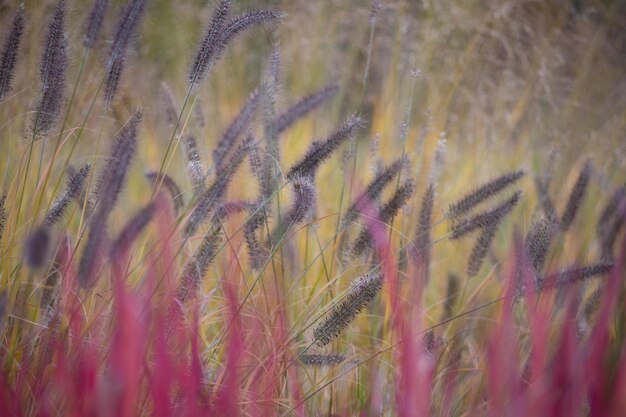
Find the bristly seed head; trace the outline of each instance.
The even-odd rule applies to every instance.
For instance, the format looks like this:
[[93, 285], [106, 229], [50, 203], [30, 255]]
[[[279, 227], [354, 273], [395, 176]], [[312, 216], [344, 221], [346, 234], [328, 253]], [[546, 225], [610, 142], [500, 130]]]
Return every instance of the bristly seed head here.
[[159, 89], [159, 94], [165, 120], [169, 126], [173, 128], [177, 124], [179, 112], [174, 95], [170, 87], [166, 82], [162, 82]]
[[117, 24], [114, 38], [111, 47], [109, 60], [112, 61], [121, 56], [125, 55], [128, 46], [136, 33], [138, 25], [144, 13], [147, 0], [130, 0], [120, 17]]
[[465, 213], [483, 201], [495, 195], [508, 186], [512, 184], [524, 176], [525, 172], [522, 170], [518, 170], [502, 175], [495, 179], [481, 186], [469, 194], [465, 196], [456, 202], [450, 205], [447, 215], [448, 218], [453, 218]]
[[598, 236], [602, 235], [603, 228], [607, 225], [617, 212], [622, 204], [626, 203], [626, 184], [624, 184], [616, 189], [612, 195], [608, 202], [602, 211], [599, 217], [597, 226]]
[[85, 182], [92, 166], [87, 164], [74, 173], [69, 177], [65, 191], [53, 202], [41, 226], [47, 229], [55, 225], [64, 215], [71, 201], [79, 198], [83, 192]]
[[381, 290], [383, 283], [383, 275], [380, 273], [372, 273], [363, 276], [354, 281], [349, 291], [340, 303], [334, 306], [330, 312], [318, 326], [314, 330], [313, 334], [316, 344], [321, 347], [326, 345], [343, 331], [369, 303], [373, 301]]
[[250, 94], [250, 96], [238, 114], [226, 129], [213, 153], [213, 160], [216, 171], [221, 171], [224, 166], [226, 156], [236, 144], [237, 138], [241, 136], [252, 122], [261, 97], [257, 88]]
[[115, 96], [125, 61], [128, 47], [136, 33], [140, 21], [144, 13], [147, 0], [130, 0], [119, 20], [116, 28], [116, 32], [112, 43], [109, 57], [106, 66], [105, 86], [104, 90], [105, 98], [105, 102], [107, 105], [112, 102]]
[[140, 234], [153, 218], [156, 210], [156, 203], [153, 202], [149, 204], [142, 209], [134, 216], [128, 222], [124, 227], [111, 247], [110, 257], [112, 261], [120, 261], [119, 257], [124, 254]]
[[412, 250], [412, 257], [420, 266], [426, 279], [428, 280], [431, 249], [431, 236], [432, 217], [435, 195], [435, 186], [432, 182], [428, 187], [422, 199], [421, 206], [418, 218], [418, 225], [415, 240], [415, 246]]
[[510, 213], [520, 200], [521, 195], [521, 191], [517, 190], [514, 194], [494, 208], [481, 213], [471, 218], [456, 222], [452, 224], [450, 239], [453, 240], [460, 238], [473, 231], [479, 229], [485, 229], [499, 222], [504, 217]]
[[137, 137], [140, 123], [142, 119], [142, 112], [136, 111], [124, 127], [114, 139], [110, 155], [97, 181], [96, 187], [97, 207], [90, 224], [89, 233], [79, 265], [78, 280], [81, 286], [85, 287], [91, 284], [95, 278], [96, 267], [103, 252], [103, 244], [105, 240], [108, 219], [115, 205], [123, 187], [129, 166], [134, 155], [137, 144]]
[[443, 315], [441, 321], [444, 321], [452, 317], [454, 307], [459, 296], [460, 280], [458, 276], [454, 272], [449, 272], [447, 279], [446, 296], [444, 306], [444, 310]]
[[559, 273], [549, 275], [543, 279], [537, 289], [540, 291], [543, 290], [556, 288], [574, 284], [574, 283], [598, 276], [609, 274], [613, 268], [613, 263], [599, 263], [581, 267], [571, 267]]
[[14, 74], [20, 44], [24, 29], [24, 5], [20, 4], [15, 14], [10, 31], [6, 36], [0, 59], [0, 102], [11, 90], [11, 84]]
[[553, 202], [549, 194], [548, 185], [545, 180], [539, 177], [535, 177], [535, 187], [537, 192], [540, 205], [546, 217], [552, 217], [557, 218], [557, 212]]
[[222, 223], [228, 219], [231, 216], [244, 211], [249, 210], [256, 206], [252, 203], [247, 201], [243, 201], [232, 201], [226, 202], [222, 204], [215, 210], [215, 214], [212, 221], [213, 224], [217, 224]]
[[256, 232], [258, 230], [264, 225], [267, 220], [267, 213], [262, 202], [261, 202], [250, 208], [251, 215], [244, 225], [244, 236], [248, 250], [251, 265], [253, 269], [258, 271], [266, 260], [264, 251], [259, 242]]
[[64, 94], [66, 73], [68, 62], [68, 42], [64, 32], [65, 18], [65, 0], [59, 0], [48, 25], [48, 31], [42, 55], [42, 60], [40, 68], [40, 76], [42, 83], [41, 97], [32, 119], [32, 131], [34, 136], [38, 137], [45, 134], [52, 129], [56, 122], [61, 109]]
[[362, 126], [363, 122], [360, 117], [353, 115], [346, 120], [346, 122], [323, 142], [314, 142], [301, 160], [293, 166], [287, 175], [287, 179], [291, 179], [299, 175], [304, 176], [314, 176], [318, 167], [325, 160], [343, 143], [353, 135], [358, 128]]
[[83, 43], [84, 47], [90, 49], [94, 46], [100, 32], [110, 0], [94, 0], [87, 19], [86, 29]]
[[136, 111], [131, 117], [125, 126], [119, 132], [114, 139], [110, 155], [97, 181], [96, 187], [99, 201], [99, 207], [101, 212], [112, 210], [117, 201], [125, 180], [130, 163], [135, 153], [137, 145], [137, 137], [139, 129], [143, 116], [140, 111]]
[[310, 366], [324, 367], [331, 366], [339, 365], [346, 360], [346, 356], [342, 355], [334, 354], [304, 354], [299, 356], [299, 360], [303, 365]]
[[561, 219], [561, 231], [566, 232], [572, 224], [584, 197], [592, 172], [592, 166], [589, 160], [584, 165], [570, 194], [568, 201]]
[[173, 179], [168, 175], [163, 173], [159, 176], [157, 172], [152, 171], [145, 173], [146, 177], [154, 184], [155, 184], [161, 181], [169, 193], [173, 201], [175, 214], [179, 215], [182, 210], [184, 206], [184, 201], [181, 189]]
[[200, 154], [195, 136], [188, 134], [183, 137], [182, 141], [185, 155], [187, 159], [187, 173], [193, 187], [194, 195], [200, 195], [206, 190], [205, 177], [205, 169], [201, 159]]
[[0, 240], [1, 242], [3, 236], [5, 227], [6, 219], [6, 210], [5, 208], [6, 196], [2, 196], [0, 199]]
[[529, 262], [535, 274], [540, 274], [543, 269], [548, 251], [553, 238], [559, 231], [559, 223], [557, 219], [553, 218], [545, 218], [533, 223], [533, 224], [528, 232], [525, 243], [525, 246]]
[[190, 296], [194, 296], [198, 288], [210, 265], [213, 261], [218, 252], [221, 242], [221, 227], [218, 225], [214, 225], [205, 236], [200, 246], [196, 251], [192, 258], [184, 269], [182, 281], [180, 285], [177, 298], [183, 304]]
[[378, 174], [366, 187], [364, 191], [360, 194], [346, 211], [342, 220], [342, 226], [345, 227], [357, 217], [362, 205], [365, 203], [375, 199], [382, 191], [386, 185], [390, 183], [404, 167], [409, 165], [409, 160], [405, 156], [396, 160]]
[[[416, 185], [414, 179], [408, 179], [403, 185], [398, 188], [394, 194], [389, 200], [381, 209], [379, 213], [379, 221], [385, 223], [389, 223], [397, 213], [409, 200], [413, 195]], [[368, 229], [364, 228], [354, 242], [351, 248], [347, 254], [348, 259], [360, 256], [364, 254], [373, 247], [373, 239]]]
[[294, 224], [299, 223], [306, 220], [306, 219], [311, 213], [316, 204], [316, 197], [317, 195], [314, 180], [309, 177], [297, 177], [292, 182], [295, 198], [291, 209], [289, 213], [289, 217]]
[[438, 140], [434, 152], [433, 161], [430, 172], [430, 177], [429, 179], [430, 183], [436, 184], [443, 170], [445, 162], [445, 158], [447, 151], [447, 141], [445, 137], [445, 133], [442, 133], [442, 137]]
[[489, 248], [495, 236], [498, 227], [499, 221], [498, 222], [483, 229], [473, 248], [468, 260], [467, 273], [469, 277], [473, 277], [477, 275], [487, 254]]
[[199, 84], [204, 78], [207, 72], [212, 65], [221, 47], [225, 22], [231, 5], [231, 0], [221, 0], [216, 7], [211, 20], [204, 37], [198, 48], [195, 58], [189, 70], [188, 77], [188, 82], [192, 85]]
[[47, 259], [50, 240], [49, 231], [42, 227], [38, 227], [29, 237], [26, 242], [24, 256], [26, 264], [33, 269], [38, 269], [43, 266], [43, 265]]
[[225, 27], [222, 39], [222, 43], [221, 45], [222, 49], [235, 37], [252, 26], [268, 22], [279, 20], [286, 16], [283, 12], [268, 10], [258, 10], [247, 12], [230, 20], [230, 21]]
[[283, 132], [299, 119], [336, 95], [339, 90], [338, 84], [330, 84], [315, 92], [302, 98], [295, 104], [276, 117], [274, 123], [274, 127], [277, 134]]
[[252, 147], [253, 137], [249, 135], [233, 154], [225, 166], [225, 169], [221, 172], [216, 173], [216, 177], [211, 184], [200, 197], [189, 218], [185, 231], [187, 236], [193, 235], [202, 222], [209, 217], [213, 210], [221, 200], [235, 172], [240, 166]]

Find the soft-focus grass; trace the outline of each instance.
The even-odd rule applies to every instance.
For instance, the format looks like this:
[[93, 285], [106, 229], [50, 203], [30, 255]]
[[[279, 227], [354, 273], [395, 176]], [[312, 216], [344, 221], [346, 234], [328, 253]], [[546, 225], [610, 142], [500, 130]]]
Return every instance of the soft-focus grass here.
[[[283, 74], [278, 109], [284, 109], [298, 97], [336, 80], [342, 85], [338, 98], [298, 123], [281, 137], [283, 171], [300, 158], [314, 138], [322, 138], [348, 114], [357, 110], [368, 121], [357, 137], [356, 163], [337, 155], [322, 167], [317, 177], [319, 196], [316, 222], [291, 230], [289, 238], [260, 279], [247, 265], [247, 255], [238, 230], [245, 216], [238, 216], [224, 227], [233, 240], [225, 246], [206, 276], [200, 301], [200, 347], [208, 374], [222, 372], [228, 304], [222, 290], [223, 276], [232, 276], [238, 293], [240, 312], [245, 332], [262, 323], [259, 338], [268, 353], [281, 350], [273, 345], [277, 309], [283, 308], [291, 341], [287, 348], [294, 357], [311, 342], [311, 330], [300, 331], [344, 293], [351, 278], [369, 270], [369, 262], [357, 260], [345, 265], [334, 241], [338, 214], [374, 174], [368, 148], [373, 136], [381, 134], [380, 155], [387, 162], [405, 152], [412, 160], [411, 173], [418, 181], [416, 196], [394, 220], [390, 234], [393, 248], [408, 246], [415, 233], [420, 199], [425, 189], [437, 141], [445, 137], [447, 152], [435, 202], [433, 240], [446, 237], [449, 225], [441, 220], [447, 204], [500, 173], [524, 167], [529, 174], [521, 184], [525, 198], [501, 227], [478, 277], [468, 279], [464, 274], [473, 239], [451, 242], [443, 239], [434, 245], [430, 280], [425, 290], [421, 326], [428, 327], [440, 322], [449, 271], [461, 276], [461, 294], [454, 310], [457, 315], [498, 298], [504, 281], [504, 265], [512, 251], [514, 229], [524, 233], [539, 214], [532, 176], [543, 174], [550, 151], [558, 152], [550, 191], [561, 213], [584, 160], [591, 158], [596, 171], [572, 230], [552, 246], [546, 270], [556, 270], [567, 265], [592, 263], [599, 259], [594, 223], [610, 193], [626, 179], [624, 137], [626, 126], [626, 11], [620, 2], [580, 2], [580, 7], [560, 1], [536, 2], [461, 1], [443, 2], [388, 1], [377, 14], [371, 46], [368, 1], [300, 1], [237, 2], [239, 11], [261, 6], [284, 10], [288, 15], [276, 29], [258, 29], [235, 42], [210, 74], [197, 98], [207, 124], [202, 130], [192, 116], [185, 132], [196, 134], [206, 164], [221, 133], [265, 74], [272, 43], [280, 47]], [[43, 157], [47, 188], [37, 189], [33, 171], [19, 174], [28, 145], [28, 123], [39, 89], [37, 70], [49, 3], [26, 1], [27, 25], [12, 96], [0, 105], [0, 169], [8, 216], [1, 247], [0, 286], [8, 295], [8, 317], [0, 341], [3, 352], [3, 377], [16, 378], [21, 358], [47, 323], [37, 305], [47, 271], [31, 272], [21, 261], [24, 241], [62, 185], [65, 164], [101, 79], [108, 44], [104, 39], [90, 55], [59, 144], [59, 152], [50, 171], [45, 171], [58, 137], [50, 134]], [[90, 162], [97, 168], [102, 162], [110, 140], [138, 105], [145, 111], [139, 150], [109, 228], [114, 237], [132, 213], [151, 199], [151, 185], [142, 177], [145, 169], [159, 170], [172, 129], [165, 121], [157, 89], [163, 80], [171, 86], [180, 107], [186, 94], [186, 69], [212, 9], [202, 1], [175, 2], [156, 0], [151, 2], [124, 72], [118, 96], [102, 121], [103, 107], [98, 97], [70, 161], [75, 166]], [[327, 411], [349, 416], [360, 412], [377, 389], [387, 414], [393, 414], [393, 384], [398, 372], [391, 348], [363, 366], [340, 376], [352, 363], [333, 369], [297, 369], [304, 397], [336, 378], [304, 403], [313, 416]], [[463, 351], [454, 416], [485, 412], [482, 395], [487, 376], [485, 346], [500, 307], [496, 303], [437, 328], [436, 335], [448, 343], [441, 353], [442, 364], [453, 348]], [[389, 293], [384, 295], [334, 343], [331, 349], [359, 361], [396, 343], [390, 327]], [[152, 248], [164, 236], [153, 226], [134, 246], [127, 282], [131, 288], [144, 282]], [[87, 324], [112, 314], [110, 282], [103, 278], [92, 291], [79, 294]], [[87, 2], [70, 2], [69, 35], [72, 54], [68, 84], [74, 83], [80, 59], [80, 45]], [[229, 199], [254, 199], [258, 185], [246, 166], [236, 177], [228, 192]], [[80, 208], [72, 208], [65, 222], [57, 228], [55, 239], [67, 232], [76, 244], [84, 223]], [[187, 192], [190, 186], [184, 172], [185, 161], [179, 148], [168, 171]], [[185, 243], [174, 269], [179, 272], [197, 245], [197, 237]], [[437, 368], [432, 397], [435, 404], [441, 401], [445, 365]], [[110, 39], [115, 18], [123, 3], [115, 0], [105, 22], [105, 39]], [[279, 395], [285, 398], [281, 413], [295, 405], [293, 389], [286, 382]], [[100, 341], [110, 331], [98, 324], [81, 336]], [[6, 28], [17, 1], [0, 5], [0, 16]], [[618, 352], [624, 337], [622, 316], [613, 334]], [[14, 209], [26, 174], [25, 201], [19, 214]], [[279, 192], [282, 207], [292, 200], [287, 186]], [[41, 158], [42, 140], [34, 147], [35, 166]], [[586, 296], [597, 284], [580, 287]], [[553, 335], [556, 341], [560, 321], [555, 319]], [[401, 282], [415, 278], [400, 272]], [[256, 120], [256, 131], [262, 132], [262, 120]], [[520, 312], [516, 325], [525, 326]], [[240, 274], [235, 258], [244, 265]], [[174, 249], [183, 242], [176, 236]]]

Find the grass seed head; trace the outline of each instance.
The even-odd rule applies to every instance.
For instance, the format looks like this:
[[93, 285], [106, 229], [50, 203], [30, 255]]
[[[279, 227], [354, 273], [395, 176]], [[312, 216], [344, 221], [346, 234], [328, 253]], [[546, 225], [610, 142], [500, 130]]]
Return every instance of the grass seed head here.
[[0, 56], [0, 102], [11, 90], [11, 84], [14, 76], [20, 44], [24, 29], [24, 5], [20, 4], [14, 16], [10, 30], [6, 36], [3, 46], [2, 53]]
[[314, 340], [318, 346], [322, 347], [330, 343], [331, 340], [343, 332], [362, 310], [374, 300], [382, 288], [383, 281], [383, 277], [381, 273], [372, 273], [363, 276], [355, 280], [348, 292], [338, 304], [334, 306], [330, 312], [313, 331]]
[[457, 217], [467, 212], [485, 200], [495, 195], [524, 176], [526, 174], [522, 169], [504, 174], [485, 184], [479, 187], [456, 202], [450, 205], [447, 215], [448, 218], [452, 218]]

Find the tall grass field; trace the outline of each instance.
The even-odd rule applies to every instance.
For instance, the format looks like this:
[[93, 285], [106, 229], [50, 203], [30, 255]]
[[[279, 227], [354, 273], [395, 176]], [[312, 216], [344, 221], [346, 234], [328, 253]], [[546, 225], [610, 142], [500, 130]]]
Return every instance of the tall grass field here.
[[626, 412], [626, 4], [617, 0], [318, 0], [0, 0], [0, 417], [179, 416], [622, 417]]

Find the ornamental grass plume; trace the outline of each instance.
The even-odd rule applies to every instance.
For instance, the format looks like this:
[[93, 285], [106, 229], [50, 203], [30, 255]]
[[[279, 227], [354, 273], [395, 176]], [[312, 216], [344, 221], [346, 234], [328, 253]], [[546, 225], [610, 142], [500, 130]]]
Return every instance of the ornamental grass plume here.
[[1, 289], [3, 290], [0, 290], [0, 332], [3, 332], [5, 328], [8, 298], [5, 289]]
[[558, 153], [555, 148], [549, 152], [547, 160], [544, 165], [543, 172], [539, 175], [535, 176], [534, 181], [540, 205], [543, 210], [545, 217], [550, 218], [558, 218], [558, 214], [552, 199], [550, 196], [549, 188], [552, 181], [553, 173]]
[[42, 222], [28, 238], [26, 241], [24, 251], [26, 264], [33, 269], [41, 268], [47, 259], [51, 237], [50, 235], [53, 227], [63, 218], [72, 200], [76, 200], [80, 197], [84, 190], [84, 185], [90, 170], [90, 165], [88, 164], [70, 175], [65, 190], [53, 201]]
[[215, 9], [205, 34], [199, 46], [196, 54], [188, 73], [188, 80], [189, 84], [194, 85], [198, 84], [205, 78], [206, 74], [212, 65], [221, 47], [224, 28], [231, 4], [231, 0], [220, 0]]
[[[623, 214], [615, 217], [611, 225], [608, 229], [606, 234], [603, 238], [601, 243], [602, 247], [602, 257], [607, 260], [610, 260], [614, 258], [613, 252], [618, 236], [624, 225], [626, 221], [626, 215]], [[622, 212], [626, 212], [626, 204], [623, 210], [622, 208]]]
[[266, 258], [264, 249], [261, 245], [257, 236], [257, 231], [261, 229], [266, 224], [268, 217], [264, 202], [259, 202], [250, 208], [250, 216], [244, 226], [244, 236], [250, 260], [251, 267], [256, 271], [260, 270]]
[[118, 200], [126, 178], [128, 169], [137, 148], [137, 138], [143, 115], [141, 111], [135, 111], [126, 124], [117, 134], [114, 138], [108, 158], [96, 181], [95, 193], [98, 201], [98, 208], [102, 214], [107, 213], [114, 207]]
[[505, 200], [493, 208], [480, 213], [470, 218], [455, 222], [452, 224], [450, 239], [453, 240], [458, 239], [473, 231], [490, 227], [498, 223], [501, 219], [509, 214], [517, 204], [521, 197], [521, 191], [518, 190]]
[[250, 151], [254, 140], [252, 136], [248, 135], [241, 145], [234, 151], [222, 172], [216, 172], [216, 176], [210, 186], [200, 195], [196, 204], [188, 220], [185, 230], [187, 236], [193, 235], [202, 222], [208, 218], [222, 198], [235, 172], [240, 166]]
[[151, 202], [140, 210], [127, 222], [111, 245], [110, 256], [111, 260], [115, 261], [120, 259], [121, 255], [127, 252], [131, 245], [148, 225], [154, 217], [157, 206], [156, 202]]
[[535, 177], [535, 187], [537, 192], [540, 205], [546, 217], [557, 217], [557, 212], [553, 202], [549, 194], [548, 185], [545, 180], [539, 177]]
[[432, 217], [435, 195], [435, 186], [432, 182], [427, 188], [422, 198], [420, 209], [418, 216], [418, 223], [413, 247], [411, 252], [413, 260], [418, 263], [423, 272], [424, 276], [427, 280], [431, 254], [431, 237]]
[[235, 147], [237, 139], [246, 131], [253, 120], [254, 115], [258, 107], [261, 96], [257, 88], [250, 95], [248, 99], [237, 115], [227, 127], [213, 152], [213, 160], [216, 172], [221, 171], [224, 167], [224, 163], [227, 161], [226, 158], [230, 151]]
[[159, 96], [162, 108], [163, 114], [168, 125], [172, 128], [176, 125], [179, 116], [179, 112], [177, 104], [175, 99], [174, 94], [169, 85], [165, 82], [161, 82], [159, 90]]
[[192, 296], [196, 293], [198, 288], [208, 269], [217, 254], [221, 244], [222, 229], [220, 225], [214, 225], [205, 235], [200, 246], [195, 252], [192, 258], [185, 267], [180, 285], [179, 286], [177, 298], [182, 305]]
[[481, 229], [481, 233], [475, 243], [468, 259], [467, 270], [467, 276], [472, 277], [477, 275], [486, 257], [490, 247], [496, 235], [499, 226], [503, 220], [512, 210], [519, 200], [520, 192], [517, 192], [510, 198], [494, 209], [478, 215], [468, 220], [465, 226], [459, 226], [456, 233], [453, 227], [453, 237], [457, 238], [459, 234], [462, 235], [476, 225]]
[[453, 311], [456, 305], [457, 301], [459, 297], [460, 287], [460, 278], [455, 273], [449, 272], [447, 276], [446, 294], [445, 297], [444, 307], [441, 319], [442, 322], [447, 320], [453, 315]]
[[547, 275], [540, 283], [538, 286], [538, 291], [568, 286], [578, 282], [586, 280], [597, 276], [608, 275], [612, 270], [615, 264], [611, 263], [602, 262], [600, 263], [584, 266], [575, 266], [567, 268], [561, 272]]
[[485, 200], [495, 195], [510, 185], [516, 182], [526, 174], [522, 169], [504, 174], [492, 180], [481, 186], [454, 203], [450, 204], [447, 214], [447, 218], [452, 218], [457, 217], [467, 212]]
[[353, 115], [348, 118], [341, 127], [330, 135], [326, 140], [313, 143], [300, 161], [293, 165], [287, 174], [287, 178], [291, 179], [297, 176], [314, 176], [319, 166], [336, 150], [347, 140], [362, 126], [363, 122], [360, 117]]
[[272, 243], [276, 243], [283, 239], [288, 230], [295, 225], [303, 222], [310, 218], [315, 211], [317, 203], [317, 193], [314, 178], [310, 177], [296, 177], [291, 181], [294, 197], [293, 203], [287, 213], [281, 217], [281, 221], [274, 229], [268, 244]]
[[104, 91], [105, 103], [108, 106], [113, 100], [116, 94], [126, 58], [128, 48], [138, 29], [139, 24], [144, 14], [147, 0], [129, 0], [129, 2], [118, 20], [108, 59], [106, 64], [105, 73]]
[[279, 134], [286, 130], [301, 118], [321, 105], [335, 97], [339, 90], [338, 84], [333, 83], [321, 88], [321, 89], [302, 98], [290, 107], [277, 116], [274, 122], [274, 126], [277, 133]]
[[281, 60], [280, 53], [276, 45], [270, 57], [268, 72], [263, 78], [262, 88], [263, 92], [263, 138], [265, 155], [263, 159], [264, 165], [263, 165], [260, 177], [263, 183], [261, 190], [263, 193], [260, 198], [271, 199], [274, 190], [278, 188], [280, 172], [281, 148], [274, 120], [276, 116], [276, 104], [280, 90]]
[[259, 198], [266, 199], [270, 198], [274, 190], [271, 186], [271, 182], [268, 179], [268, 173], [271, 156], [264, 149], [260, 148], [257, 144], [253, 144], [248, 156], [250, 169], [252, 174], [258, 183], [259, 187]]
[[222, 204], [215, 210], [215, 214], [212, 221], [213, 224], [218, 224], [222, 223], [227, 220], [230, 216], [249, 210], [255, 207], [254, 203], [247, 201], [239, 200], [237, 201], [227, 201]]
[[255, 25], [276, 20], [282, 18], [283, 14], [279, 12], [263, 10], [247, 12], [226, 22], [230, 10], [231, 4], [231, 0], [221, 0], [216, 7], [213, 14], [204, 36], [198, 48], [197, 52], [188, 72], [188, 81], [190, 86], [194, 87], [201, 83], [212, 66], [220, 57], [227, 44], [239, 34]]
[[293, 224], [296, 224], [305, 221], [312, 213], [316, 204], [317, 192], [314, 180], [310, 177], [298, 177], [291, 182], [294, 194], [294, 201], [287, 217], [288, 217]]
[[38, 269], [42, 267], [47, 260], [50, 243], [50, 230], [40, 227], [33, 232], [29, 236], [25, 244], [24, 253], [24, 259], [26, 264], [32, 269]]
[[[88, 193], [87, 187], [83, 186], [80, 194], [75, 197], [76, 202], [80, 210], [85, 209], [85, 213], [91, 214], [94, 206], [94, 202]], [[66, 172], [69, 178], [76, 176], [79, 172], [74, 166], [70, 165], [66, 168]], [[91, 172], [91, 165], [89, 164], [90, 170]]]
[[20, 4], [16, 11], [9, 31], [6, 35], [3, 46], [2, 53], [0, 57], [0, 102], [5, 98], [12, 88], [11, 84], [14, 76], [16, 64], [22, 36], [24, 31], [24, 5]]
[[62, 238], [53, 262], [46, 278], [43, 286], [39, 303], [40, 309], [45, 310], [45, 316], [49, 319], [48, 323], [49, 327], [56, 311], [58, 314], [58, 300], [61, 298], [59, 293], [62, 289], [62, 280], [64, 279], [66, 268], [70, 261], [71, 252], [69, 246], [69, 235]]
[[284, 13], [278, 11], [266, 10], [256, 10], [241, 14], [241, 15], [231, 19], [225, 27], [222, 37], [222, 43], [221, 45], [222, 49], [233, 39], [238, 35], [253, 26], [260, 24], [279, 20], [285, 17]]
[[55, 124], [60, 113], [64, 96], [68, 58], [68, 42], [64, 31], [65, 21], [65, 0], [59, 0], [49, 21], [45, 43], [43, 48], [40, 69], [40, 78], [42, 83], [41, 94], [37, 107], [33, 115], [31, 129], [34, 137], [41, 137], [51, 130]]
[[346, 356], [337, 354], [303, 354], [298, 357], [299, 360], [303, 365], [315, 367], [325, 367], [334, 366], [338, 365], [342, 363], [346, 360]]
[[91, 220], [88, 235], [79, 265], [78, 280], [82, 287], [86, 287], [94, 282], [98, 263], [103, 253], [103, 245], [105, 241], [107, 224], [108, 219], [118, 199], [124, 185], [130, 164], [137, 148], [137, 136], [143, 113], [136, 111], [127, 123], [114, 138], [109, 157], [96, 182], [97, 202], [94, 215]]
[[[416, 185], [414, 179], [408, 179], [404, 184], [399, 187], [394, 194], [380, 210], [378, 220], [383, 223], [389, 223], [401, 208], [405, 206], [414, 193]], [[354, 241], [347, 254], [348, 259], [361, 256], [374, 247], [374, 241], [368, 227], [364, 228]]]
[[94, 0], [87, 19], [83, 43], [84, 47], [88, 49], [92, 49], [96, 42], [101, 31], [102, 26], [106, 13], [109, 6], [110, 0]]
[[525, 248], [529, 263], [535, 273], [540, 274], [544, 267], [547, 254], [551, 243], [553, 239], [560, 230], [559, 224], [557, 218], [543, 218], [533, 223], [527, 234], [525, 241]]
[[47, 228], [53, 227], [65, 214], [69, 205], [72, 200], [78, 200], [83, 193], [86, 180], [91, 170], [91, 166], [88, 164], [76, 171], [69, 176], [65, 189], [52, 203], [42, 223], [42, 227]]
[[396, 160], [380, 171], [358, 196], [352, 204], [347, 208], [342, 220], [342, 224], [345, 228], [358, 217], [359, 210], [363, 203], [374, 200], [382, 191], [398, 174], [404, 167], [408, 167], [410, 163], [407, 157], [403, 157]]
[[483, 228], [474, 246], [473, 247], [468, 260], [467, 270], [467, 274], [469, 277], [473, 277], [477, 275], [487, 254], [487, 253], [496, 234], [499, 222], [498, 222], [490, 226]]
[[377, 272], [365, 275], [355, 280], [352, 284], [348, 292], [339, 303], [334, 306], [331, 310], [315, 328], [313, 332], [314, 341], [320, 347], [326, 346], [334, 338], [344, 331], [360, 312], [374, 300], [382, 288], [383, 282], [383, 275]]
[[598, 236], [601, 236], [610, 222], [612, 218], [620, 215], [619, 210], [626, 201], [626, 184], [623, 184], [614, 191], [611, 196], [609, 200], [603, 209], [598, 219], [596, 228]]
[[182, 137], [183, 148], [186, 160], [187, 175], [193, 187], [194, 195], [200, 195], [206, 190], [205, 177], [205, 170], [200, 154], [195, 136], [188, 134]]
[[147, 179], [151, 181], [153, 185], [157, 184], [162, 182], [170, 196], [173, 202], [174, 210], [176, 216], [180, 215], [184, 207], [184, 201], [182, 192], [180, 188], [173, 178], [168, 175], [164, 173], [159, 174], [154, 171], [150, 171], [145, 174]]
[[571, 226], [573, 222], [585, 195], [592, 172], [592, 166], [590, 161], [586, 161], [580, 172], [576, 182], [570, 193], [568, 200], [561, 218], [561, 228], [562, 232], [566, 232]]
[[6, 210], [5, 206], [6, 200], [6, 196], [2, 196], [1, 198], [0, 196], [0, 241], [1, 241], [4, 234], [5, 227], [7, 215], [6, 217]]
[[614, 246], [618, 236], [626, 220], [626, 185], [621, 185], [613, 194], [602, 211], [596, 226], [596, 234], [598, 238], [600, 247], [601, 255], [603, 259], [608, 261], [613, 259]]

